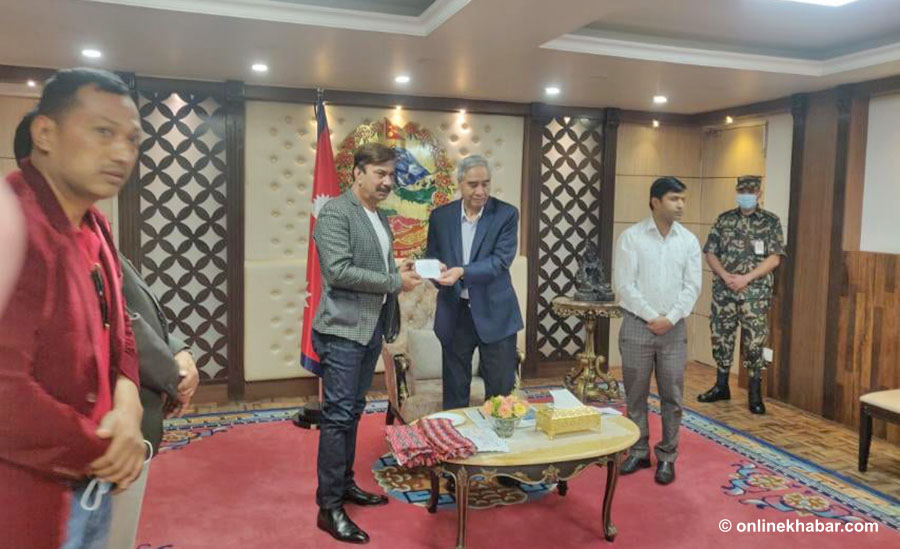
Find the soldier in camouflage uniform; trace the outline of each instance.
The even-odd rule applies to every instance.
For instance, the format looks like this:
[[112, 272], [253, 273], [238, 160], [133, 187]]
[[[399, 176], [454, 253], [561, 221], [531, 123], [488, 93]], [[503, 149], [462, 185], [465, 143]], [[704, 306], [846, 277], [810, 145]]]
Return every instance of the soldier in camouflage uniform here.
[[708, 391], [698, 396], [700, 403], [731, 399], [728, 381], [733, 358], [736, 331], [739, 323], [742, 329], [743, 363], [750, 375], [749, 396], [749, 409], [754, 414], [765, 414], [761, 388], [761, 372], [764, 366], [762, 351], [768, 336], [768, 312], [774, 284], [774, 271], [784, 254], [783, 233], [779, 218], [774, 214], [758, 207], [761, 178], [757, 176], [742, 176], [737, 179], [737, 197], [738, 207], [721, 214], [712, 228], [704, 248], [707, 261], [715, 275], [712, 291], [712, 301], [710, 321], [713, 355], [718, 367], [716, 384]]

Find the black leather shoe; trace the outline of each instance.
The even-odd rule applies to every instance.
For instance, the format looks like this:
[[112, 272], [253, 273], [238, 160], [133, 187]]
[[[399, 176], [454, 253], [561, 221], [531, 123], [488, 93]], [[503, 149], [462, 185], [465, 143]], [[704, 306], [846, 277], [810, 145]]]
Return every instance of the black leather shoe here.
[[675, 470], [674, 463], [669, 461], [659, 461], [655, 475], [655, 481], [661, 485], [665, 485], [669, 484], [675, 480]]
[[748, 406], [751, 413], [756, 414], [765, 414], [766, 409], [763, 401], [761, 385], [761, 378], [757, 376], [749, 378], [748, 397]]
[[730, 390], [728, 385], [729, 377], [729, 372], [717, 372], [717, 380], [715, 385], [709, 390], [697, 396], [698, 402], [708, 403], [723, 400], [730, 400]]
[[363, 490], [355, 483], [353, 483], [344, 491], [343, 501], [346, 503], [351, 503], [363, 506], [373, 506], [388, 504], [388, 500], [387, 496], [370, 493]]
[[630, 455], [623, 461], [619, 471], [621, 475], [627, 475], [633, 473], [639, 469], [651, 467], [651, 462], [649, 457], [644, 457], [642, 458]]
[[369, 536], [354, 523], [350, 519], [342, 507], [336, 509], [320, 509], [317, 518], [317, 524], [318, 528], [328, 533], [337, 540], [343, 542], [361, 544], [369, 543]]

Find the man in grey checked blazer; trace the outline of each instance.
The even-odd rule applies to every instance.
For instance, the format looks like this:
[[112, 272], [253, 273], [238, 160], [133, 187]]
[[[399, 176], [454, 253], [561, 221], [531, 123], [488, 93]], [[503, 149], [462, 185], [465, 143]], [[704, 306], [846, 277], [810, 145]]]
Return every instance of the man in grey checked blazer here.
[[355, 483], [353, 469], [358, 423], [365, 406], [365, 395], [370, 386], [383, 341], [387, 296], [415, 288], [422, 281], [408, 261], [398, 270], [393, 257], [393, 238], [386, 216], [377, 210], [377, 204], [389, 196], [394, 184], [395, 151], [383, 145], [370, 142], [356, 152], [354, 160], [354, 183], [351, 188], [322, 207], [317, 217], [314, 235], [322, 273], [323, 290], [313, 326], [313, 344], [323, 370], [324, 402], [318, 453], [317, 526], [341, 542], [366, 543], [370, 537], [347, 516], [342, 504], [379, 505], [387, 503], [387, 497], [365, 492]]

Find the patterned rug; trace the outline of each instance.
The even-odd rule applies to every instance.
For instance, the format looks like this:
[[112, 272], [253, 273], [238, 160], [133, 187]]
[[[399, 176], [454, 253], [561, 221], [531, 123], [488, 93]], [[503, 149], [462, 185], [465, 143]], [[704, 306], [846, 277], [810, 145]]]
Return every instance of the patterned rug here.
[[[900, 501], [743, 432], [730, 427], [685, 407], [682, 423], [684, 428], [736, 453], [741, 457], [730, 464], [730, 474], [721, 480], [720, 491], [743, 505], [777, 511], [789, 517], [815, 517], [850, 522], [875, 519], [895, 530], [900, 530]], [[229, 429], [236, 425], [289, 421], [298, 409], [288, 408], [198, 415], [167, 421], [161, 452], [175, 451]], [[430, 485], [427, 475], [406, 472], [400, 468], [388, 453], [380, 457], [373, 463], [372, 469], [377, 481], [393, 498], [406, 503], [425, 505]], [[555, 485], [545, 484], [505, 487], [496, 482], [477, 479], [472, 484], [470, 507], [474, 509], [526, 503], [543, 497], [552, 491]], [[525, 391], [531, 401], [548, 400], [550, 387], [534, 387]], [[455, 495], [447, 491], [446, 481], [442, 481], [439, 507], [447, 508], [455, 505]], [[366, 413], [383, 413], [386, 409], [386, 400], [368, 402]], [[649, 406], [655, 414], [659, 413], [659, 399], [653, 394]]]

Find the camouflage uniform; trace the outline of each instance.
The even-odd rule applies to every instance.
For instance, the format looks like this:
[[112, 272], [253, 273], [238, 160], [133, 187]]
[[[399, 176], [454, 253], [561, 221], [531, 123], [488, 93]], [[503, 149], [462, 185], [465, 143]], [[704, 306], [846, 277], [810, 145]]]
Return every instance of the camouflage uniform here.
[[[774, 273], [770, 273], [753, 281], [741, 292], [732, 291], [722, 279], [714, 275], [710, 323], [713, 353], [719, 372], [728, 372], [733, 362], [735, 337], [738, 324], [742, 326], [743, 362], [751, 376], [764, 368], [762, 349], [768, 338], [768, 312], [774, 284]], [[785, 255], [781, 223], [777, 215], [758, 208], [748, 216], [743, 215], [739, 207], [721, 214], [712, 228], [704, 248], [704, 253], [713, 253], [727, 272], [734, 274], [747, 274], [772, 254]]]

